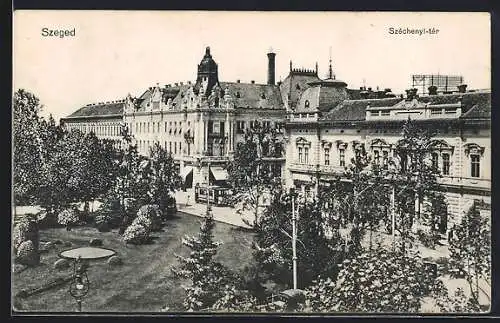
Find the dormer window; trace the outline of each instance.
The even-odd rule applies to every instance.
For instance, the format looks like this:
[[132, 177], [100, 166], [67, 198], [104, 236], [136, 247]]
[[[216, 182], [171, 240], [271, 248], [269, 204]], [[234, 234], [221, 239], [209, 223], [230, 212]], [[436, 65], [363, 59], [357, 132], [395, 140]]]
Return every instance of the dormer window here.
[[300, 86], [298, 83], [296, 86], [297, 91], [298, 90], [300, 90]]
[[265, 99], [266, 98], [265, 93], [262, 93], [261, 96], [262, 99]]
[[240, 92], [238, 92], [240, 91], [236, 92], [236, 97], [239, 98], [240, 98]]
[[304, 105], [306, 109], [310, 107], [310, 103], [309, 100], [305, 100], [305, 104]]

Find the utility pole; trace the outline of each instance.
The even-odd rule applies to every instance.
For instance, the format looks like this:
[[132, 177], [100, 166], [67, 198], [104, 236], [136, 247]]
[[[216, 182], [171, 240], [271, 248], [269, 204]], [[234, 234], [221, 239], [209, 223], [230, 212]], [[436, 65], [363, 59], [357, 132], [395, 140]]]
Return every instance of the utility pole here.
[[210, 210], [210, 176], [210, 161], [208, 161], [207, 165], [208, 169], [207, 186], [207, 216]]
[[391, 230], [392, 238], [393, 252], [395, 249], [395, 206], [395, 186], [393, 183], [392, 187], [391, 200]]
[[290, 189], [290, 190], [292, 198], [292, 249], [293, 257], [292, 255], [293, 265], [293, 289], [297, 289], [297, 259], [296, 246], [297, 234], [296, 221], [297, 219], [295, 209], [295, 190], [294, 188]]

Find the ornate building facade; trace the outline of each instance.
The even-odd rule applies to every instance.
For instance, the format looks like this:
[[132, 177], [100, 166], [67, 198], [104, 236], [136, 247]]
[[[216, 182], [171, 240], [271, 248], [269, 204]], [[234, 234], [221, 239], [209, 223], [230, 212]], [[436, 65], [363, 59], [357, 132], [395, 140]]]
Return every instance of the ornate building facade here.
[[[278, 129], [286, 139], [286, 155], [273, 161], [279, 166], [286, 186], [294, 185], [314, 192], [318, 184], [330, 180], [335, 173], [341, 173], [361, 144], [377, 162], [382, 164], [390, 157], [394, 156], [394, 147], [401, 138], [402, 125], [409, 118], [423, 126], [437, 130], [431, 162], [440, 167], [442, 175], [439, 180], [448, 200], [450, 215], [460, 215], [468, 208], [473, 200], [481, 200], [489, 205], [491, 197], [491, 90], [467, 91], [464, 84], [452, 93], [437, 93], [435, 88], [429, 88], [429, 95], [419, 96], [415, 89], [407, 91], [407, 96], [397, 96], [388, 89], [383, 90], [367, 88], [351, 89], [333, 74], [331, 60], [326, 80], [318, 77], [318, 64], [312, 69], [295, 69], [291, 61], [288, 76], [281, 82], [275, 83], [275, 53], [268, 53], [267, 84], [219, 81], [218, 67], [208, 47], [197, 69], [196, 81], [149, 87], [137, 98], [129, 94], [124, 100], [87, 105], [62, 120], [68, 128], [76, 128], [85, 132], [94, 131], [99, 137], [115, 140], [119, 145], [121, 124], [127, 125], [141, 153], [147, 155], [153, 144], [158, 143], [172, 153], [188, 188], [200, 183], [223, 181], [227, 178], [224, 168], [242, 137], [243, 131], [258, 121]], [[208, 173], [207, 163], [211, 163], [212, 173]]]
[[288, 141], [285, 179], [288, 186], [296, 185], [304, 191], [315, 192], [318, 185], [332, 179], [335, 174], [340, 175], [362, 145], [377, 164], [385, 165], [390, 157], [396, 157], [395, 148], [402, 135], [403, 124], [410, 118], [418, 125], [437, 131], [433, 141], [433, 151], [429, 157], [442, 174], [438, 180], [448, 202], [448, 213], [456, 220], [470, 207], [473, 201], [481, 201], [487, 205], [491, 203], [491, 94], [490, 90], [466, 92], [466, 85], [461, 85], [456, 92], [445, 94], [434, 93], [434, 88], [429, 89], [432, 95], [418, 97], [416, 89], [408, 90], [406, 97], [397, 97], [387, 90], [376, 93], [361, 89], [361, 100], [346, 99], [346, 83], [330, 78], [324, 81], [309, 83], [309, 87], [300, 98], [295, 109], [289, 111], [286, 127]]

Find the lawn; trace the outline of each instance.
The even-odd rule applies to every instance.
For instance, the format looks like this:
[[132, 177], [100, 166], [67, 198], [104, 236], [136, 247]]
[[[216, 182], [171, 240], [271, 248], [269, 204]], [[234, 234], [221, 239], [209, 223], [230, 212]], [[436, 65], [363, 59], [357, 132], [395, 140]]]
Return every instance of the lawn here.
[[[105, 260], [93, 261], [88, 271], [88, 276], [91, 283], [88, 295], [84, 298], [82, 308], [83, 312], [156, 312], [166, 305], [173, 311], [183, 311], [182, 303], [184, 296], [183, 281], [173, 277], [170, 268], [178, 264], [174, 254], [189, 255], [189, 249], [181, 244], [181, 239], [184, 234], [198, 234], [200, 218], [181, 213], [177, 218], [170, 220], [162, 232], [152, 233], [156, 238], [151, 245], [125, 245], [116, 231], [105, 233], [101, 233], [90, 227], [80, 227], [68, 232], [64, 229], [47, 229], [40, 232], [40, 241], [53, 241], [58, 239], [71, 242], [71, 247], [60, 245], [41, 256], [41, 265], [12, 274], [12, 291], [14, 296], [21, 289], [38, 287], [55, 278], [67, 276], [73, 273], [71, 269], [56, 270], [53, 265], [58, 258], [58, 253], [64, 250], [88, 245], [90, 239], [99, 238], [103, 240], [103, 247], [114, 249], [124, 262], [122, 266], [110, 267]], [[230, 225], [222, 223], [217, 223], [214, 230], [214, 239], [224, 242], [215, 258], [233, 270], [241, 269], [251, 261], [251, 233], [241, 231]], [[70, 312], [76, 310], [76, 301], [69, 295], [67, 284], [23, 299], [17, 298], [13, 300], [14, 308], [20, 311], [31, 311]]]

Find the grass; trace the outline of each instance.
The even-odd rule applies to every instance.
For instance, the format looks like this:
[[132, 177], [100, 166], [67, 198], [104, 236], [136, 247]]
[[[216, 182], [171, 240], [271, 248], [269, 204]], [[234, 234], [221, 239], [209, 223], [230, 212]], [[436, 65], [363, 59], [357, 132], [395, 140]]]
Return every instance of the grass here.
[[[181, 216], [169, 221], [163, 231], [151, 234], [157, 237], [152, 245], [125, 245], [116, 231], [102, 233], [91, 227], [80, 227], [67, 231], [63, 229], [48, 229], [40, 232], [40, 241], [53, 241], [58, 239], [71, 242], [71, 247], [59, 246], [41, 255], [41, 264], [12, 275], [12, 292], [14, 296], [21, 289], [38, 287], [58, 277], [72, 275], [72, 269], [57, 270], [53, 268], [53, 263], [59, 258], [58, 253], [64, 250], [88, 245], [91, 238], [99, 238], [103, 240], [103, 247], [114, 249], [123, 261], [123, 266], [109, 267], [105, 260], [97, 260], [91, 263], [88, 273], [91, 289], [83, 300], [82, 311], [87, 312], [158, 312], [165, 304], [173, 311], [183, 311], [182, 302], [185, 294], [182, 285], [183, 281], [173, 277], [170, 268], [179, 264], [174, 254], [189, 255], [189, 249], [181, 244], [181, 238], [184, 234], [193, 235], [198, 233], [201, 219], [193, 216], [181, 214]], [[251, 233], [236, 230], [228, 224], [216, 223], [214, 234], [215, 239], [224, 242], [215, 258], [233, 270], [239, 270], [252, 261], [250, 245]], [[76, 301], [69, 295], [67, 284], [23, 299], [13, 299], [14, 308], [19, 311], [72, 312], [76, 310]]]

